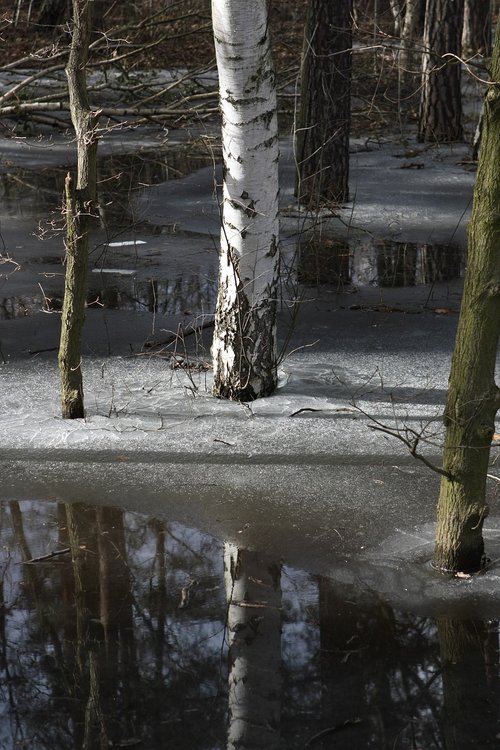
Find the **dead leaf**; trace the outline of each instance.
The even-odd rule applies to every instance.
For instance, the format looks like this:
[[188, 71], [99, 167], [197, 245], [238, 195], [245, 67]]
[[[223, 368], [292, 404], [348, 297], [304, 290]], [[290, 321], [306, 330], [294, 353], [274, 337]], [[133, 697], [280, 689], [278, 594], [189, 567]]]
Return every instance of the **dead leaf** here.
[[434, 308], [433, 312], [436, 314], [441, 315], [449, 314], [451, 312], [449, 308]]

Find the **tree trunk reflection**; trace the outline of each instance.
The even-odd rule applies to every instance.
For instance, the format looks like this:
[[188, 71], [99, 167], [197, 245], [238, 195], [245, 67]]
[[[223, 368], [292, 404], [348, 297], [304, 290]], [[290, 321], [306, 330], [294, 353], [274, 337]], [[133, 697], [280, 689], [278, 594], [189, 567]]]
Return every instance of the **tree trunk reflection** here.
[[238, 548], [231, 544], [225, 544], [224, 569], [226, 593], [228, 603], [227, 624], [229, 647], [229, 720], [227, 750], [272, 750], [280, 747], [281, 681], [281, 567], [273, 559], [260, 553]]
[[[498, 736], [495, 730], [495, 725], [498, 720], [498, 706], [493, 687], [498, 688], [498, 631], [485, 621], [462, 621], [442, 617], [438, 619], [438, 628], [442, 665], [443, 689], [443, 732], [446, 750], [468, 750], [475, 747], [485, 750], [498, 747]], [[492, 651], [492, 639], [497, 640]], [[493, 657], [494, 670], [491, 663]]]

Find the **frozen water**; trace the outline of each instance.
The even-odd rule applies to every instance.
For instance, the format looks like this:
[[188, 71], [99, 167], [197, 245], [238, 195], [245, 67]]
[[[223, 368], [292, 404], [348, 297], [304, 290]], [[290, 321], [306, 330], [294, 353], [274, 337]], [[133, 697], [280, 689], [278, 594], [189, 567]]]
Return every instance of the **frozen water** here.
[[[58, 314], [20, 315], [1, 321], [0, 426], [2, 497], [59, 497], [104, 502], [161, 513], [169, 511], [181, 520], [201, 522], [221, 537], [280, 548], [292, 563], [392, 590], [403, 598], [410, 565], [429, 554], [439, 477], [410, 458], [401, 442], [372, 427], [423, 431], [422, 450], [429, 460], [440, 463], [441, 421], [460, 296], [459, 279], [418, 287], [386, 289], [350, 285], [285, 290], [279, 329], [287, 353], [280, 365], [280, 385], [275, 395], [248, 405], [219, 401], [211, 397], [211, 372], [171, 368], [174, 361], [209, 362], [210, 330], [199, 330], [171, 355], [171, 347], [144, 350], [144, 343], [198, 323], [214, 312], [211, 292], [195, 295], [161, 311], [138, 298], [135, 309], [88, 308], [82, 364], [87, 410], [86, 420], [64, 421], [59, 416], [57, 358]], [[357, 149], [352, 166], [352, 202], [335, 217], [321, 214], [322, 230], [361, 243], [368, 232], [382, 239], [463, 244], [474, 176], [459, 164], [466, 147], [429, 149], [418, 155], [421, 169], [401, 169], [400, 145], [386, 142]], [[182, 179], [155, 186], [137, 198], [140, 217], [176, 230], [131, 249], [119, 242], [113, 262], [103, 266], [116, 274], [132, 268], [142, 280], [185, 270], [208, 279], [215, 269], [218, 215], [213, 168], [201, 169]], [[294, 248], [293, 233], [314, 219], [292, 208], [293, 161], [290, 144], [283, 143], [282, 183], [283, 233], [288, 248]], [[37, 285], [37, 274], [23, 276], [24, 270], [3, 277], [0, 285], [6, 298]], [[4, 219], [9, 252], [16, 260], [16, 246], [26, 242], [27, 220], [17, 225]], [[425, 571], [417, 582], [429, 600], [439, 598], [442, 589]], [[491, 524], [498, 515], [498, 487], [490, 483]], [[23, 144], [22, 163], [46, 153]], [[384, 557], [388, 577], [382, 579], [372, 563]], [[299, 297], [297, 318], [291, 329], [290, 306], [292, 298]], [[488, 587], [496, 574], [492, 571], [471, 587]], [[36, 252], [27, 244], [23, 251], [28, 261]], [[175, 287], [167, 285], [165, 295], [171, 299]]]

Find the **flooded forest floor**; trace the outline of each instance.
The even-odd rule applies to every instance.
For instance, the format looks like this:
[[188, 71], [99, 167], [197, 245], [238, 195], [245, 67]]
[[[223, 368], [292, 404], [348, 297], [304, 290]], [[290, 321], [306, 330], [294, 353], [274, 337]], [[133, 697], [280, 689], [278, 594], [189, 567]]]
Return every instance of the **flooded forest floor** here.
[[[248, 405], [219, 401], [211, 396], [210, 337], [216, 297], [221, 169], [218, 124], [214, 119], [165, 128], [129, 123], [106, 130], [99, 145], [99, 221], [93, 230], [82, 363], [86, 401], [86, 420], [60, 419], [57, 350], [65, 265], [61, 200], [65, 173], [75, 165], [71, 131], [50, 128], [0, 137], [0, 526], [5, 623], [2, 655], [7, 699], [0, 715], [0, 747], [164, 746], [166, 735], [188, 750], [231, 747], [239, 731], [254, 748], [393, 748], [495, 747], [500, 729], [497, 713], [500, 528], [499, 483], [491, 481], [485, 537], [491, 564], [483, 575], [448, 581], [429, 567], [439, 476], [411, 458], [398, 436], [419, 435], [424, 456], [439, 465], [442, 441], [441, 418], [460, 302], [475, 168], [468, 143], [424, 146], [416, 142], [413, 119], [367, 130], [355, 125], [351, 142], [350, 202], [341, 208], [312, 215], [300, 210], [294, 199], [295, 166], [290, 124], [283, 104], [280, 175], [283, 276], [279, 314], [280, 384], [276, 394]], [[240, 720], [240, 699], [260, 730]], [[477, 114], [478, 90], [470, 88], [467, 105]], [[244, 627], [251, 634], [236, 643], [233, 635]], [[471, 708], [466, 717], [457, 708], [457, 697]], [[499, 476], [495, 445], [490, 472]]]

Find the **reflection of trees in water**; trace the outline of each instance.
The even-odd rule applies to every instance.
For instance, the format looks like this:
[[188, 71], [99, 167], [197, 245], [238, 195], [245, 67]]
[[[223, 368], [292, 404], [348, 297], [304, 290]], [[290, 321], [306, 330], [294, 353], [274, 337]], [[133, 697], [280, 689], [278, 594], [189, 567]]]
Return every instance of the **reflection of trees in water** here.
[[[9, 708], [10, 720], [18, 713], [20, 727], [12, 730], [17, 737], [24, 733], [37, 748], [68, 747], [95, 748], [110, 740], [117, 744], [137, 738], [163, 747], [167, 737], [179, 749], [203, 746], [201, 739], [223, 733], [223, 709], [212, 705], [220, 686], [220, 653], [223, 625], [222, 589], [214, 589], [211, 568], [218, 555], [202, 555], [196, 548], [209, 552], [209, 541], [180, 533], [179, 539], [156, 526], [147, 527], [137, 540], [122, 510], [66, 504], [58, 520], [60, 543], [68, 545], [72, 554], [23, 566], [22, 571], [41, 585], [23, 588], [24, 606], [22, 612], [9, 600], [2, 645], [9, 669], [14, 666], [13, 697]], [[180, 579], [185, 582], [187, 571], [196, 573], [209, 586], [192, 595], [185, 613], [179, 613]], [[30, 559], [31, 552], [22, 531], [22, 516], [19, 503], [11, 512], [22, 557]], [[15, 626], [23, 618], [23, 628]]]
[[214, 311], [217, 291], [216, 281], [212, 276], [207, 274], [205, 269], [200, 269], [194, 272], [181, 274], [171, 279], [153, 279], [145, 281], [123, 279], [120, 284], [106, 282], [103, 274], [103, 284], [100, 288], [95, 286], [89, 291], [88, 300], [96, 306], [104, 305], [105, 308], [139, 311], [147, 311], [162, 315], [181, 314], [189, 310], [193, 312], [209, 312]]
[[499, 672], [499, 656], [498, 623], [489, 623], [481, 621], [464, 621], [448, 618], [438, 618], [438, 627], [442, 666], [443, 692], [443, 732], [446, 750], [469, 750], [472, 746], [486, 750], [499, 747], [498, 733], [500, 714], [498, 702]]
[[[212, 312], [215, 308], [217, 290], [216, 281], [204, 268], [190, 273], [181, 274], [171, 279], [161, 279], [139, 280], [129, 276], [124, 277], [117, 283], [116, 276], [101, 274], [102, 284], [96, 287], [94, 273], [92, 276], [91, 285], [87, 295], [87, 303], [90, 308], [126, 310], [137, 312], [147, 311], [160, 315], [182, 314], [188, 311], [195, 314]], [[42, 311], [60, 311], [62, 304], [62, 286], [63, 282], [62, 278], [55, 291], [44, 283], [44, 291], [31, 296], [13, 297], [0, 299], [0, 320], [20, 318]]]
[[[203, 750], [226, 747], [271, 748], [368, 749], [496, 747], [498, 728], [498, 624], [418, 617], [394, 612], [380, 597], [282, 567], [267, 554], [226, 545], [223, 576], [223, 545], [200, 531], [111, 508], [53, 503], [11, 502], [1, 508], [0, 523], [2, 602], [0, 610], [0, 744], [26, 743], [35, 748], [94, 748], [110, 740], [116, 745], [138, 739], [153, 750], [170, 744], [180, 750]], [[229, 665], [227, 686], [223, 639], [225, 623], [228, 635]], [[44, 554], [66, 549], [66, 553], [43, 559]]]
[[351, 586], [340, 586], [324, 578], [319, 578], [319, 619], [320, 639], [319, 666], [322, 688], [322, 711], [321, 724], [314, 734], [311, 746], [320, 750], [358, 747], [389, 750], [394, 747], [409, 748], [438, 748], [442, 746], [439, 737], [439, 691], [434, 679], [438, 671], [438, 659], [435, 628], [430, 620], [397, 615], [385, 601], [375, 595], [360, 595]]
[[229, 648], [229, 693], [228, 698], [229, 718], [227, 750], [276, 750], [281, 747], [280, 732], [281, 704], [281, 566], [271, 557], [262, 553], [241, 549], [230, 543], [225, 545], [224, 562], [224, 572], [227, 601], [227, 624]]
[[386, 240], [360, 245], [354, 250], [352, 264], [352, 283], [391, 287], [411, 286], [448, 281], [461, 276], [462, 253], [457, 245], [442, 243], [419, 243]]
[[[187, 145], [164, 148], [160, 145], [156, 150], [143, 149], [129, 154], [116, 152], [105, 155], [98, 155], [98, 191], [101, 219], [110, 229], [134, 224], [137, 220], [134, 204], [134, 195], [148, 187], [185, 176], [197, 170], [212, 164], [213, 156], [208, 150]], [[58, 166], [39, 169], [28, 169], [0, 174], [0, 197], [4, 214], [18, 217], [44, 213], [48, 215], [59, 210], [62, 203], [65, 176], [71, 168]]]
[[462, 268], [462, 253], [457, 245], [442, 243], [418, 243], [387, 240], [358, 243], [352, 245], [346, 240], [339, 240], [322, 236], [315, 236], [300, 243], [298, 273], [299, 281], [306, 284], [332, 284], [340, 287], [350, 283], [361, 286], [404, 287], [447, 281], [460, 277]]

